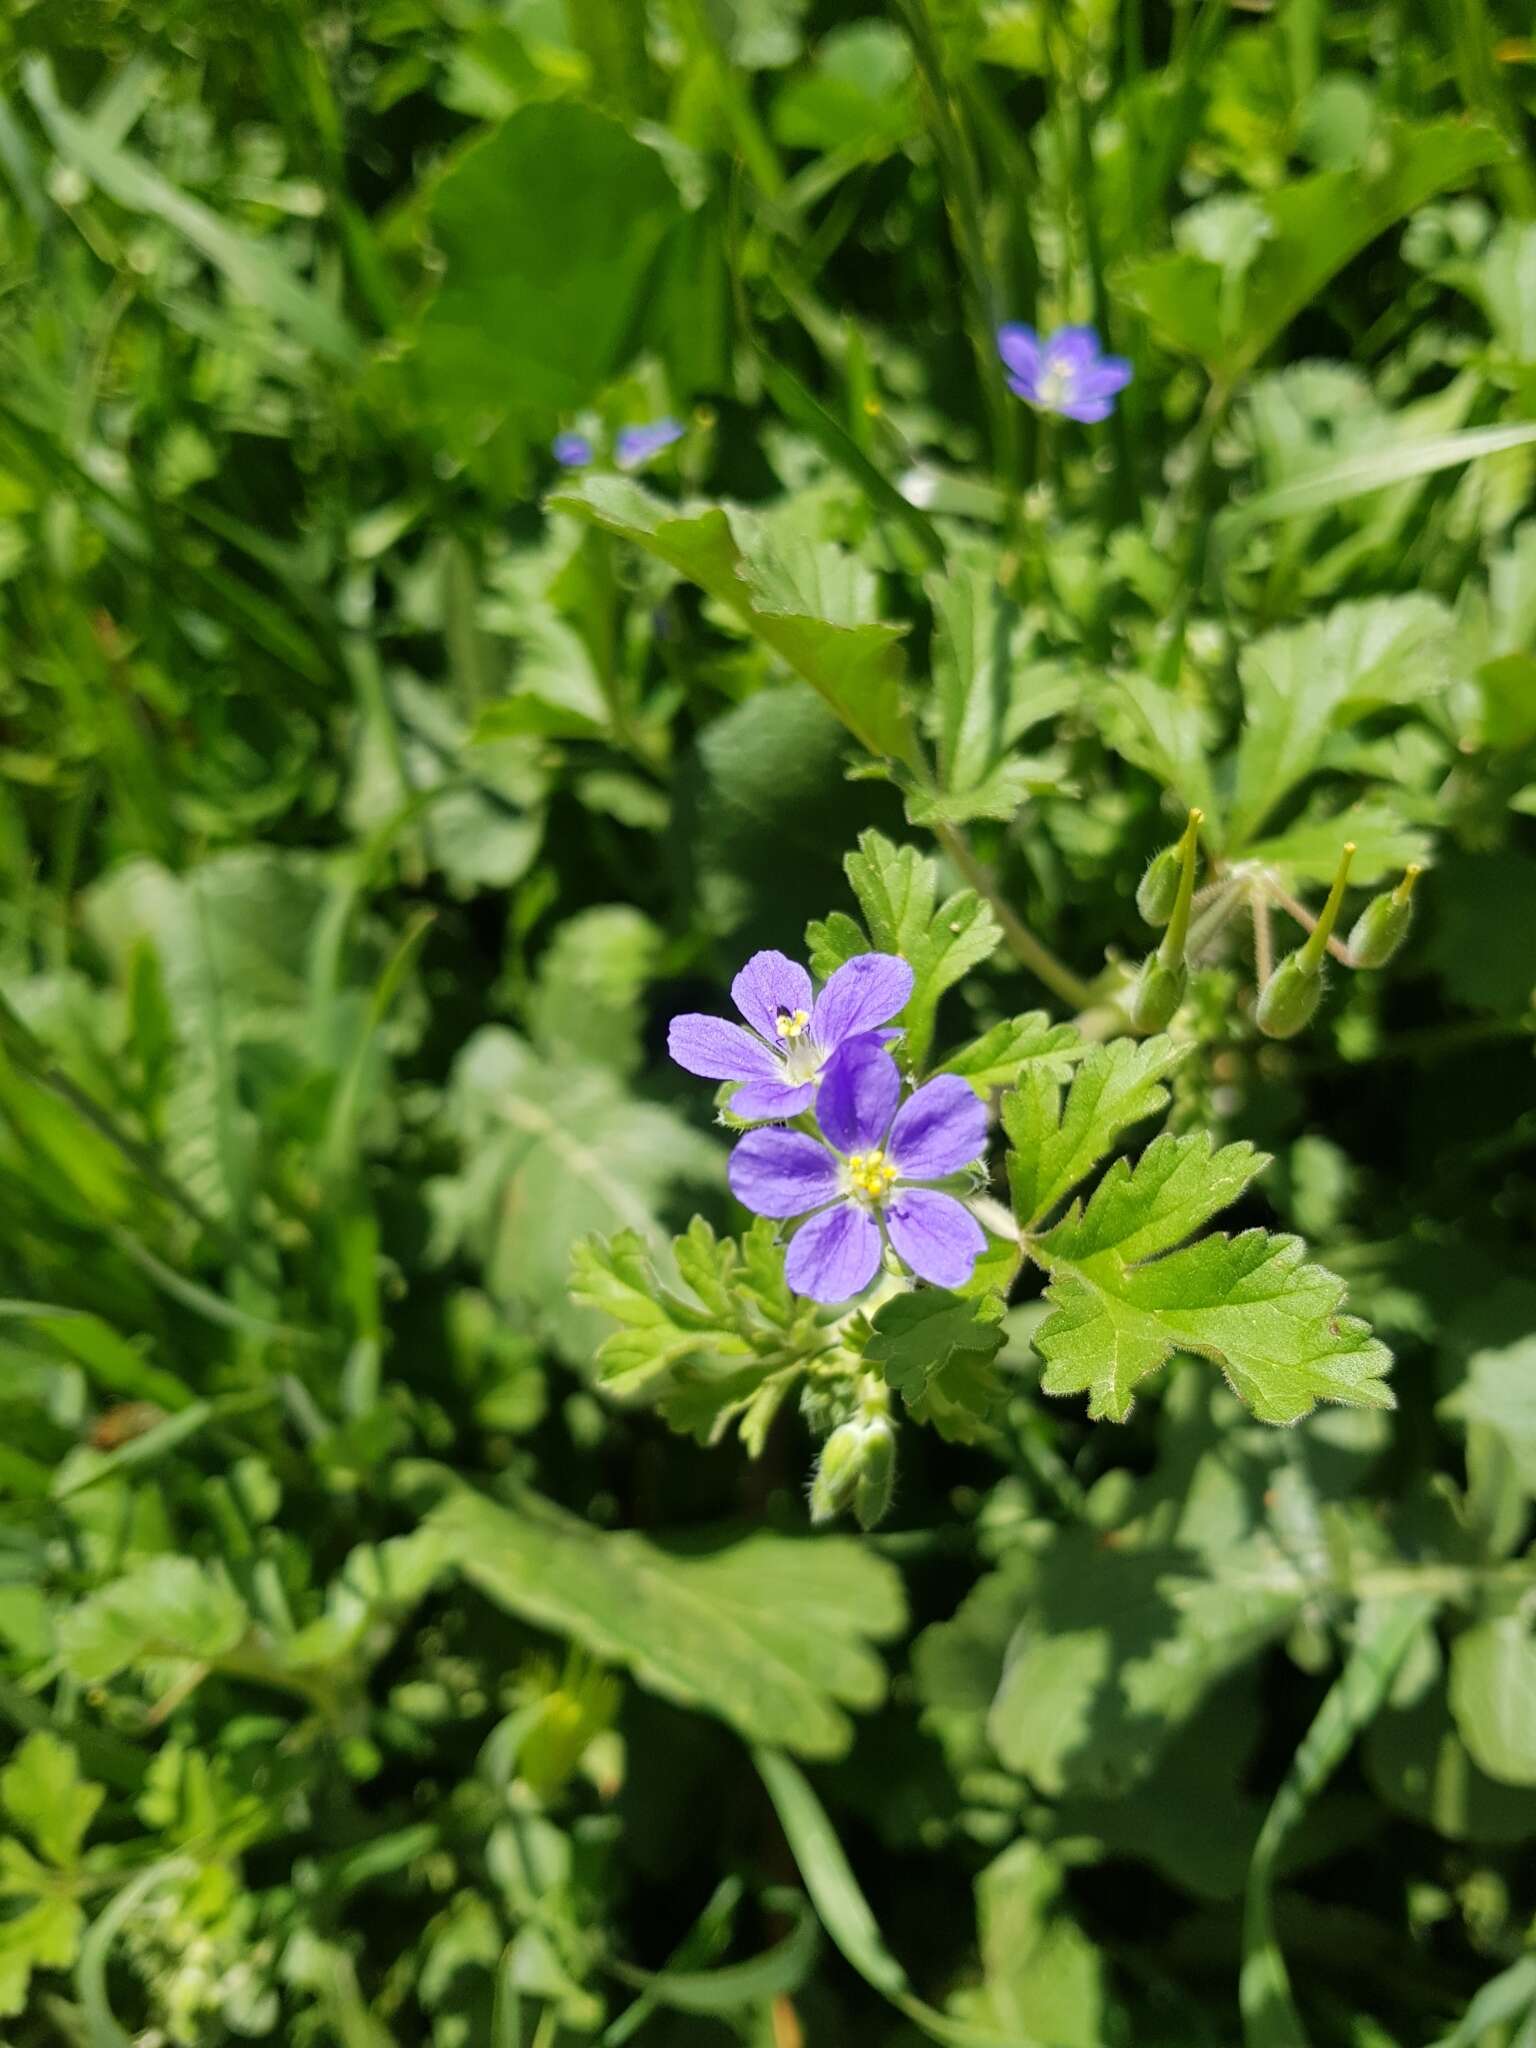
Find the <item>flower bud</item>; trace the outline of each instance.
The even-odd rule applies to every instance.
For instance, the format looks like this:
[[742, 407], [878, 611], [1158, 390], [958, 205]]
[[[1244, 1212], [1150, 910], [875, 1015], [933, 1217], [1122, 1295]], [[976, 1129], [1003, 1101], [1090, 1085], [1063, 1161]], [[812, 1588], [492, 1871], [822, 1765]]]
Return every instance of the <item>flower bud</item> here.
[[820, 1524], [832, 1520], [851, 1505], [859, 1483], [864, 1424], [855, 1419], [844, 1423], [832, 1432], [822, 1447], [810, 1488], [810, 1512], [813, 1523]]
[[1152, 860], [1144, 874], [1136, 893], [1137, 910], [1146, 923], [1155, 927], [1161, 927], [1167, 924], [1172, 914], [1177, 896], [1182, 863], [1180, 843], [1174, 843], [1162, 849]]
[[1408, 867], [1398, 888], [1374, 897], [1357, 920], [1350, 934], [1347, 946], [1355, 966], [1369, 969], [1382, 967], [1397, 953], [1407, 935], [1412, 919], [1412, 894], [1421, 870], [1417, 865]]
[[1165, 964], [1158, 953], [1152, 953], [1144, 960], [1130, 994], [1128, 1006], [1130, 1020], [1136, 1032], [1149, 1034], [1161, 1031], [1169, 1024], [1182, 1001], [1187, 983], [1187, 971], [1182, 962], [1172, 966]]
[[1323, 988], [1323, 977], [1320, 967], [1309, 968], [1299, 950], [1279, 962], [1260, 993], [1255, 1010], [1255, 1018], [1261, 1031], [1271, 1038], [1287, 1039], [1296, 1035], [1310, 1023], [1319, 1006]]
[[883, 1519], [889, 1508], [894, 1488], [896, 1461], [896, 1444], [895, 1433], [888, 1419], [879, 1416], [865, 1426], [854, 1505], [855, 1515], [862, 1529], [871, 1530]]

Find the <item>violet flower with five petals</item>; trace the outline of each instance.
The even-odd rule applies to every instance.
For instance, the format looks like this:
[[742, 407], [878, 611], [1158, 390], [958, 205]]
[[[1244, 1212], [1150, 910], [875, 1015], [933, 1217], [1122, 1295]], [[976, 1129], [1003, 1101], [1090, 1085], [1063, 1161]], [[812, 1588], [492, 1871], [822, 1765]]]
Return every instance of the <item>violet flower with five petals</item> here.
[[998, 328], [997, 343], [1011, 392], [1040, 409], [1086, 424], [1105, 420], [1113, 410], [1115, 397], [1132, 379], [1131, 365], [1125, 358], [1103, 354], [1099, 337], [1091, 326], [1067, 326], [1041, 340], [1031, 326], [1012, 322]]
[[816, 1111], [826, 1144], [801, 1131], [770, 1127], [750, 1132], [739, 1141], [729, 1162], [729, 1181], [736, 1198], [757, 1214], [780, 1219], [805, 1216], [786, 1253], [785, 1278], [791, 1289], [823, 1303], [840, 1303], [863, 1291], [879, 1268], [883, 1239], [919, 1278], [950, 1289], [968, 1281], [987, 1240], [978, 1223], [958, 1199], [924, 1183], [940, 1180], [976, 1162], [985, 1148], [988, 1114], [973, 1089], [959, 1076], [935, 1076], [900, 1103], [901, 1078], [894, 1062], [881, 1045], [868, 1037], [846, 1042], [825, 1066]]
[[677, 1065], [705, 1079], [742, 1081], [729, 1107], [741, 1120], [789, 1119], [811, 1107], [822, 1070], [834, 1052], [846, 1042], [867, 1035], [878, 1046], [880, 1029], [904, 1008], [913, 991], [913, 970], [900, 956], [872, 953], [856, 956], [837, 968], [816, 997], [808, 970], [775, 950], [753, 954], [732, 982], [732, 999], [750, 1029], [721, 1018], [691, 1012], [672, 1019], [667, 1049]]

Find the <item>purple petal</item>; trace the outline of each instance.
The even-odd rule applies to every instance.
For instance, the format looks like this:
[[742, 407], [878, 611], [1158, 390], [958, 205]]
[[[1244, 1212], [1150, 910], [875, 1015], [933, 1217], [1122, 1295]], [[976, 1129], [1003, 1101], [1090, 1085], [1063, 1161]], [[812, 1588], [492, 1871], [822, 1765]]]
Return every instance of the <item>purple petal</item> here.
[[889, 1159], [904, 1179], [932, 1180], [957, 1171], [975, 1161], [985, 1149], [987, 1130], [987, 1108], [967, 1082], [957, 1075], [937, 1076], [916, 1090], [897, 1113], [887, 1147]]
[[904, 1008], [912, 993], [914, 978], [911, 966], [898, 956], [871, 952], [848, 960], [831, 975], [816, 1002], [811, 1027], [814, 1040], [824, 1051], [831, 1051], [847, 1038], [887, 1023]]
[[773, 1052], [750, 1032], [727, 1020], [697, 1013], [677, 1015], [669, 1024], [668, 1049], [673, 1060], [687, 1071], [701, 1077], [721, 1080], [780, 1079], [780, 1065]]
[[1025, 379], [1009, 375], [1004, 379], [1010, 391], [1016, 396], [1031, 403], [1038, 403], [1039, 399], [1038, 381], [1033, 378]]
[[1089, 367], [1078, 380], [1075, 395], [1078, 400], [1091, 400], [1111, 396], [1123, 389], [1132, 379], [1132, 366], [1126, 358], [1115, 356], [1105, 356]]
[[576, 431], [567, 431], [557, 435], [552, 445], [552, 452], [556, 461], [564, 467], [573, 468], [584, 467], [592, 462], [594, 453], [592, 444], [588, 437]]
[[731, 988], [732, 999], [741, 1014], [771, 1046], [775, 1042], [777, 1020], [781, 1011], [792, 1017], [797, 1010], [812, 1012], [812, 982], [806, 969], [779, 952], [768, 950], [755, 953], [736, 975]]
[[1063, 417], [1082, 423], [1099, 423], [1109, 417], [1115, 408], [1111, 397], [1071, 400], [1058, 404], [1054, 409]]
[[738, 1142], [728, 1162], [728, 1182], [737, 1199], [757, 1214], [777, 1218], [797, 1217], [835, 1198], [841, 1181], [837, 1165], [826, 1149], [804, 1133], [772, 1127], [750, 1132]]
[[791, 1290], [826, 1304], [843, 1302], [865, 1289], [876, 1272], [880, 1257], [880, 1233], [869, 1213], [851, 1201], [844, 1201], [811, 1218], [795, 1234], [785, 1258], [785, 1279]]
[[883, 1141], [900, 1096], [900, 1075], [893, 1060], [871, 1035], [845, 1042], [823, 1068], [817, 1100], [817, 1118], [824, 1135], [836, 1149], [845, 1154], [873, 1149]]
[[1058, 368], [1080, 377], [1094, 366], [1099, 356], [1101, 345], [1096, 331], [1090, 326], [1066, 326], [1053, 333], [1042, 346], [1044, 369]]
[[1009, 323], [998, 327], [996, 338], [999, 354], [1006, 368], [1016, 377], [1031, 385], [1038, 376], [1040, 353], [1037, 334], [1031, 326], [1021, 323]]
[[815, 1095], [814, 1084], [792, 1085], [778, 1081], [754, 1080], [737, 1090], [729, 1105], [733, 1115], [744, 1121], [769, 1120], [781, 1121], [791, 1119], [810, 1107]]
[[986, 1239], [979, 1225], [958, 1200], [940, 1192], [921, 1189], [903, 1189], [885, 1205], [886, 1224], [893, 1246], [904, 1262], [922, 1279], [947, 1289], [961, 1286], [970, 1279], [977, 1258], [985, 1247]]
[[666, 418], [648, 424], [622, 429], [616, 437], [615, 448], [617, 464], [624, 468], [637, 466], [683, 436], [685, 429], [677, 420]]

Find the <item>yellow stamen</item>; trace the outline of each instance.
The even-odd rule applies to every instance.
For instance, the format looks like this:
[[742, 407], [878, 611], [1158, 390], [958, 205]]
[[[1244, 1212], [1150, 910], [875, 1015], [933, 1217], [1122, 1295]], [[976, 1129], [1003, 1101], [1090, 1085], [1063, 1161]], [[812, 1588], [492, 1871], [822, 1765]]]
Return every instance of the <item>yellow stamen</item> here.
[[775, 1024], [776, 1034], [780, 1039], [794, 1040], [802, 1036], [809, 1023], [809, 1013], [803, 1009], [797, 1009], [792, 1014], [786, 1010], [780, 1010], [777, 1015]]
[[850, 1183], [854, 1192], [868, 1199], [879, 1200], [898, 1179], [897, 1169], [885, 1159], [883, 1151], [877, 1149], [869, 1153], [858, 1153], [850, 1155], [848, 1163]]

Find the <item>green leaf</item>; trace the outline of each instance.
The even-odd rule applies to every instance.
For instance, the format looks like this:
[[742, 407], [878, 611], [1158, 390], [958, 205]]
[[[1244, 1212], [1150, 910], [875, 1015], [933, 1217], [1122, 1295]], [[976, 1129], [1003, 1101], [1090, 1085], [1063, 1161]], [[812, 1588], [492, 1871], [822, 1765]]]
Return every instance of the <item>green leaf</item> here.
[[995, 2026], [1008, 2037], [1050, 2042], [1052, 2048], [1102, 2048], [1110, 2016], [1103, 1958], [1071, 1913], [1062, 1863], [1043, 1845], [1026, 1839], [1014, 1842], [980, 1873], [975, 1884], [984, 1983], [979, 1991], [962, 1993], [956, 2003], [963, 2017]]
[[914, 992], [900, 1019], [905, 1031], [905, 1049], [913, 1067], [920, 1072], [932, 1040], [938, 1003], [944, 992], [994, 953], [1002, 933], [991, 908], [972, 890], [961, 890], [938, 904], [938, 868], [911, 845], [896, 846], [876, 831], [861, 834], [856, 852], [846, 857], [845, 869], [864, 915], [867, 935], [842, 912], [806, 930], [813, 973], [824, 978], [844, 960], [867, 948], [903, 956], [914, 969]]
[[234, 1650], [248, 1630], [249, 1616], [243, 1601], [224, 1577], [188, 1557], [156, 1556], [84, 1600], [60, 1618], [59, 1646], [66, 1669], [83, 1684], [101, 1683], [140, 1661], [175, 1659], [209, 1663]]
[[926, 585], [935, 620], [932, 653], [933, 692], [931, 721], [937, 742], [939, 786], [950, 799], [983, 787], [1005, 756], [1018, 609], [999, 590], [991, 564], [962, 566], [955, 573], [930, 576]]
[[831, 545], [773, 536], [762, 522], [739, 508], [705, 505], [677, 510], [625, 478], [594, 477], [553, 494], [550, 507], [585, 519], [638, 545], [705, 590], [814, 688], [852, 734], [875, 755], [910, 760], [914, 746], [900, 696], [902, 627], [876, 619], [873, 577], [852, 557]]
[[711, 1445], [739, 1421], [744, 1444], [753, 1456], [760, 1455], [768, 1428], [799, 1372], [827, 1346], [827, 1335], [817, 1325], [814, 1306], [792, 1296], [783, 1281], [783, 1257], [772, 1221], [757, 1219], [740, 1242], [719, 1239], [704, 1219], [695, 1217], [686, 1235], [673, 1241], [673, 1258], [692, 1296], [680, 1296], [659, 1276], [643, 1240], [633, 1232], [582, 1241], [572, 1254], [572, 1299], [620, 1321], [625, 1327], [604, 1340], [594, 1358], [600, 1385], [617, 1399], [656, 1407], [673, 1427]]
[[684, 218], [681, 200], [660, 154], [607, 116], [571, 97], [528, 104], [462, 150], [432, 191], [427, 220], [445, 264], [444, 280], [427, 305], [416, 330], [412, 363], [428, 407], [472, 434], [483, 418], [515, 413], [540, 435], [552, 429], [558, 414], [585, 405], [628, 359], [667, 234]]
[[625, 1982], [646, 1992], [650, 2000], [678, 2011], [718, 2016], [761, 2005], [799, 1990], [811, 1972], [819, 1945], [819, 1925], [807, 1899], [797, 1892], [780, 1888], [764, 1894], [764, 1905], [793, 1917], [791, 1931], [753, 1960], [700, 1971], [673, 1967], [652, 1973], [615, 1963], [616, 1972]]
[[1456, 1637], [1451, 1652], [1449, 1698], [1458, 1731], [1473, 1761], [1490, 1776], [1507, 1785], [1536, 1786], [1536, 1642], [1528, 1618], [1509, 1613], [1479, 1623]]
[[885, 1670], [869, 1644], [899, 1632], [905, 1615], [897, 1572], [856, 1541], [837, 1537], [800, 1540], [763, 1532], [712, 1545], [693, 1537], [669, 1544], [633, 1533], [601, 1531], [528, 1494], [514, 1510], [456, 1486], [424, 1524], [442, 1537], [464, 1576], [492, 1601], [535, 1625], [579, 1642], [603, 1662], [627, 1667], [641, 1685], [682, 1706], [718, 1715], [751, 1741], [767, 1741], [815, 1758], [841, 1755], [853, 1737], [845, 1708], [870, 1710], [885, 1696]]
[[1536, 441], [1536, 423], [1505, 426], [1470, 428], [1442, 435], [1396, 438], [1385, 447], [1309, 468], [1303, 476], [1245, 500], [1219, 517], [1217, 546], [1230, 545], [1251, 528], [1321, 511], [1366, 495]]
[[1339, 605], [1321, 619], [1266, 634], [1243, 651], [1240, 662], [1244, 709], [1228, 829], [1230, 852], [1245, 849], [1261, 823], [1318, 764], [1327, 732], [1381, 708], [1403, 706], [1443, 688], [1457, 675], [1454, 621], [1437, 599], [1411, 594]]
[[85, 1923], [81, 1908], [70, 1898], [54, 1896], [39, 1900], [0, 1922], [0, 2019], [21, 2016], [28, 2010], [28, 1989], [33, 1969], [68, 1969], [78, 1954]]
[[1124, 293], [1172, 346], [1200, 358], [1213, 375], [1230, 385], [1250, 368], [1302, 308], [1364, 247], [1439, 191], [1506, 157], [1509, 148], [1492, 125], [1450, 117], [1430, 122], [1384, 121], [1363, 164], [1294, 180], [1251, 204], [1263, 213], [1263, 234], [1249, 238], [1253, 257], [1231, 286], [1221, 264], [1184, 250], [1133, 263], [1121, 276]]
[[1048, 1071], [1033, 1066], [1024, 1070], [1018, 1089], [1002, 1100], [1002, 1120], [1012, 1148], [1008, 1163], [1014, 1210], [1023, 1229], [1034, 1230], [1111, 1149], [1125, 1130], [1162, 1109], [1169, 1099], [1165, 1082], [1186, 1056], [1186, 1051], [1164, 1035], [1140, 1041], [1123, 1039], [1088, 1050], [1063, 1102], [1060, 1087]]
[[1372, 1788], [1385, 1804], [1452, 1841], [1494, 1846], [1528, 1840], [1536, 1831], [1536, 1788], [1518, 1789], [1489, 1775], [1473, 1760], [1459, 1734], [1448, 1697], [1448, 1677], [1436, 1633], [1428, 1625], [1400, 1673], [1388, 1703], [1371, 1726], [1362, 1754]]
[[530, 1032], [540, 1051], [553, 1060], [587, 1061], [631, 1074], [641, 1063], [641, 1014], [644, 991], [659, 969], [662, 935], [650, 919], [626, 904], [610, 904], [586, 909], [562, 922], [542, 955], [528, 1007]]
[[105, 1795], [104, 1787], [82, 1779], [74, 1749], [47, 1729], [30, 1733], [0, 1775], [0, 1801], [14, 1822], [30, 1836], [44, 1856], [62, 1869], [78, 1861], [81, 1843]]
[[1468, 1360], [1465, 1380], [1438, 1404], [1438, 1412], [1468, 1424], [1483, 1424], [1495, 1431], [1507, 1448], [1525, 1491], [1536, 1499], [1536, 1333], [1504, 1349], [1479, 1351]]
[[1344, 1284], [1322, 1267], [1307, 1263], [1303, 1241], [1254, 1229], [1233, 1238], [1217, 1235], [1146, 1265], [1127, 1266], [1113, 1247], [1080, 1263], [1052, 1257], [1049, 1296], [1055, 1311], [1035, 1334], [1035, 1345], [1047, 1362], [1043, 1389], [1052, 1394], [1088, 1391], [1090, 1416], [1126, 1420], [1137, 1384], [1178, 1350], [1208, 1357], [1220, 1366], [1236, 1392], [1264, 1422], [1292, 1423], [1324, 1399], [1383, 1409], [1396, 1405], [1383, 1379], [1392, 1357], [1361, 1320], [1340, 1313]]
[[1484, 2048], [1493, 2029], [1524, 2019], [1536, 2008], [1536, 1957], [1524, 1955], [1484, 1985], [1471, 2000], [1459, 2024], [1433, 2044], [1433, 2048]]
[[1388, 802], [1368, 800], [1332, 815], [1306, 816], [1276, 836], [1253, 843], [1243, 857], [1281, 868], [1297, 879], [1327, 884], [1335, 875], [1344, 843], [1354, 843], [1356, 850], [1350, 866], [1350, 884], [1364, 886], [1389, 878], [1398, 878], [1410, 863], [1426, 866], [1433, 850], [1429, 835], [1405, 824]]
[[545, 1321], [565, 1357], [582, 1365], [606, 1330], [589, 1312], [572, 1304], [566, 1283], [572, 1247], [589, 1233], [628, 1229], [651, 1241], [659, 1236], [658, 1214], [676, 1188], [711, 1189], [722, 1183], [722, 1151], [669, 1111], [634, 1099], [609, 1067], [541, 1059], [522, 1039], [500, 1027], [484, 1027], [469, 1040], [456, 1061], [445, 1104], [445, 1120], [461, 1145], [463, 1165], [456, 1179], [439, 1184], [439, 1220], [445, 1232], [466, 1237], [484, 1260], [487, 1287], [502, 1299], [523, 1303]]
[[926, 1288], [894, 1297], [877, 1312], [863, 1355], [866, 1364], [878, 1368], [918, 1421], [931, 1423], [948, 1439], [969, 1442], [978, 1440], [990, 1415], [1001, 1405], [1005, 1389], [990, 1366], [1005, 1342], [1003, 1296], [994, 1293], [977, 1300]]
[[1210, 773], [1211, 745], [1209, 722], [1197, 704], [1144, 676], [1120, 678], [1098, 701], [1097, 709], [1107, 742], [1126, 758], [1155, 777], [1186, 808], [1201, 808], [1213, 832], [1220, 813]]
[[1074, 1066], [1089, 1050], [1071, 1023], [1053, 1023], [1043, 1011], [1035, 1011], [1001, 1022], [942, 1063], [936, 1072], [961, 1076], [984, 1098], [994, 1091], [1018, 1086], [1025, 1067], [1035, 1068], [1057, 1083], [1068, 1081]]

